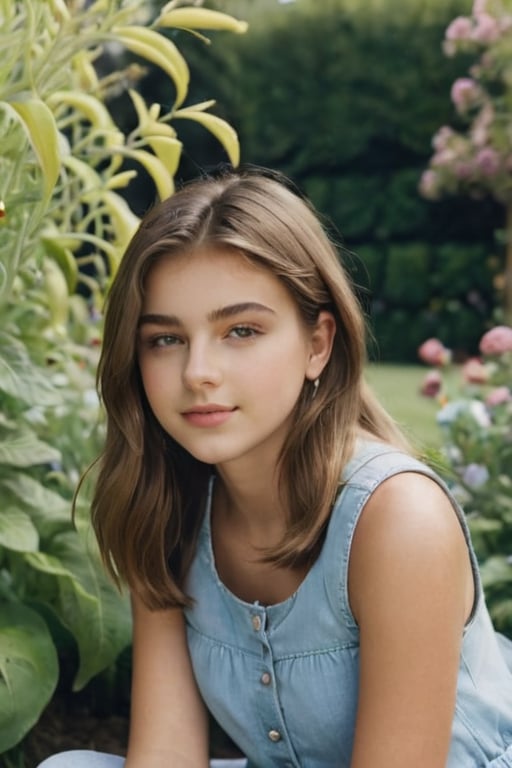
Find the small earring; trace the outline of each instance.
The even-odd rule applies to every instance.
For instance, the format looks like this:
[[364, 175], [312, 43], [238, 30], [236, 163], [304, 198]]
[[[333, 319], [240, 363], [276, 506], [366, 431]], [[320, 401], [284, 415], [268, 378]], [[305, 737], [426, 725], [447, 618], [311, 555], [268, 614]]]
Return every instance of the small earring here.
[[315, 398], [318, 391], [319, 386], [320, 382], [320, 378], [318, 376], [313, 382], [313, 391], [311, 399], [313, 399]]

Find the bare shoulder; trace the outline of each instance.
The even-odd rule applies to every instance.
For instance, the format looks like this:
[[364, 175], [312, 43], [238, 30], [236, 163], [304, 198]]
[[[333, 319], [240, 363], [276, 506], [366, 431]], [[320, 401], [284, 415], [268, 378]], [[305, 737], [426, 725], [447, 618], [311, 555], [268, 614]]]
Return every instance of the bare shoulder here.
[[408, 588], [417, 590], [419, 596], [445, 584], [447, 580], [463, 585], [467, 594], [466, 607], [471, 605], [472, 577], [468, 549], [461, 525], [448, 495], [436, 481], [424, 474], [409, 471], [397, 474], [384, 481], [373, 493], [361, 513], [353, 539], [349, 572], [351, 604], [355, 614], [359, 613], [368, 589], [374, 593], [376, 582], [380, 583], [382, 590], [393, 589], [396, 594], [403, 594]]
[[450, 546], [454, 543], [461, 541], [465, 544], [461, 526], [450, 499], [441, 486], [429, 476], [416, 472], [407, 471], [394, 475], [387, 479], [372, 493], [361, 514], [356, 533], [357, 539], [372, 539], [376, 534], [379, 538], [375, 543], [382, 546], [398, 547], [406, 543], [419, 553], [424, 550], [429, 541], [435, 542], [435, 551], [444, 544]]

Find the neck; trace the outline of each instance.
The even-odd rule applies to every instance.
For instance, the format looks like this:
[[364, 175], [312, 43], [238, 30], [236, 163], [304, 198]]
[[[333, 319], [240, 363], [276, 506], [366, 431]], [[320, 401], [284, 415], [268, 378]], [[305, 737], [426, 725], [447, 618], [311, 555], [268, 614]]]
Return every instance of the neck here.
[[270, 471], [265, 467], [256, 470], [253, 466], [250, 472], [244, 472], [231, 473], [224, 467], [217, 467], [218, 481], [216, 485], [216, 509], [218, 514], [222, 515], [229, 524], [246, 533], [254, 539], [266, 538], [270, 536], [282, 535], [286, 522], [286, 510], [280, 497], [278, 485], [278, 472], [275, 466]]

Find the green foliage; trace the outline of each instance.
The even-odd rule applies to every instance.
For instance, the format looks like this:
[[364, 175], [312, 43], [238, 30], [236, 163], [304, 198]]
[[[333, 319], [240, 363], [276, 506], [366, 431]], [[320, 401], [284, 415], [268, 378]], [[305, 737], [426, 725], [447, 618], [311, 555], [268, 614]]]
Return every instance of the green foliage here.
[[19, 603], [3, 604], [0, 614], [0, 688], [2, 736], [2, 743], [8, 745], [18, 743], [33, 724], [34, 720], [32, 713], [38, 710], [42, 700], [49, 698], [53, 692], [53, 682], [58, 672], [58, 663], [56, 650], [46, 624], [34, 611]]
[[[2, 136], [0, 169], [0, 497], [0, 754], [12, 749], [32, 727], [55, 690], [59, 675], [59, 657], [70, 639], [78, 655], [72, 688], [78, 690], [111, 664], [130, 641], [130, 614], [126, 595], [120, 595], [105, 576], [87, 516], [91, 488], [85, 483], [77, 503], [75, 523], [71, 518], [72, 499], [80, 476], [100, 451], [103, 435], [101, 412], [95, 390], [95, 370], [101, 336], [101, 305], [111, 275], [139, 220], [119, 193], [142, 168], [160, 197], [171, 194], [182, 145], [171, 122], [191, 120], [211, 132], [234, 164], [238, 158], [238, 140], [231, 126], [208, 111], [213, 101], [185, 106], [190, 76], [185, 59], [166, 32], [184, 29], [222, 29], [242, 33], [246, 26], [231, 17], [169, 2], [152, 22], [142, 0], [85, 2], [0, 0], [0, 129]], [[147, 105], [135, 88], [143, 70], [140, 61], [160, 67], [173, 89], [169, 112], [163, 115], [159, 104]], [[136, 121], [128, 133], [120, 130], [109, 109], [109, 99], [129, 83]], [[107, 48], [129, 52], [138, 58], [101, 75], [94, 63]]]

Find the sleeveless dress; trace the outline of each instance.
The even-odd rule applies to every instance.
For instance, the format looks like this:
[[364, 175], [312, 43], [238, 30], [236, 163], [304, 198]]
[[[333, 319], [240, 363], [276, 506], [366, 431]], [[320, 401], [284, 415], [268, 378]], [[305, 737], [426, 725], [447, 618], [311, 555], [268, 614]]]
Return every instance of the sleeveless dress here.
[[512, 768], [512, 643], [494, 631], [482, 594], [477, 563], [462, 510], [438, 476], [424, 464], [394, 448], [370, 441], [361, 443], [344, 473], [342, 490], [333, 509], [322, 551], [296, 592], [283, 602], [269, 606], [241, 601], [223, 585], [216, 571], [211, 538], [210, 515], [213, 480], [210, 485], [207, 507], [195, 557], [188, 576], [186, 590], [195, 602], [186, 612], [188, 641], [195, 675], [204, 701], [222, 728], [248, 758], [248, 768], [350, 768], [358, 693], [359, 631], [349, 605], [347, 579], [353, 533], [362, 510], [370, 495], [388, 477], [403, 472], [418, 472], [434, 479], [447, 492], [465, 535], [475, 581], [475, 603], [464, 633], [458, 678], [456, 706], [447, 768]]

